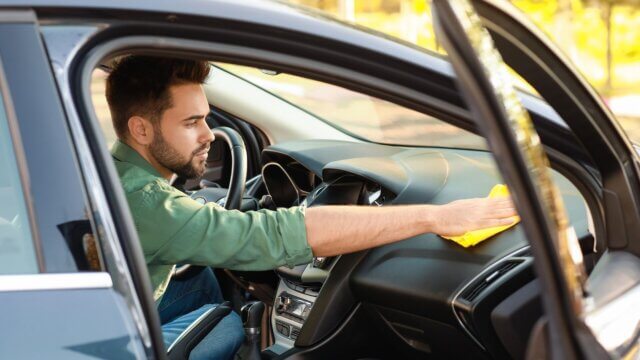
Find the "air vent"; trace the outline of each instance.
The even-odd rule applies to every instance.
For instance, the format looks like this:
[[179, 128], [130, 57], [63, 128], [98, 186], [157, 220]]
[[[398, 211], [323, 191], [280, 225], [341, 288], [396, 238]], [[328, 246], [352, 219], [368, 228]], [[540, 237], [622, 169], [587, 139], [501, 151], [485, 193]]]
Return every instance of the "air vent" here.
[[487, 287], [523, 261], [519, 260], [507, 260], [498, 265], [495, 269], [485, 274], [461, 294], [461, 298], [469, 302], [471, 302], [477, 298]]
[[533, 257], [533, 255], [532, 251], [530, 247], [527, 247], [525, 248], [519, 252], [513, 255], [515, 257]]

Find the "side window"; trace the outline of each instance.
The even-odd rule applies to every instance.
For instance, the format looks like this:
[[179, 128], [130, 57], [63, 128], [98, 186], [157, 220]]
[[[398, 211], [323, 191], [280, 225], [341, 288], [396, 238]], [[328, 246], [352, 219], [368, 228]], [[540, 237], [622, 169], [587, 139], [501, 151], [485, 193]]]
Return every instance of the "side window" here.
[[4, 100], [0, 98], [0, 175], [0, 231], [0, 274], [23, 274], [38, 273], [37, 259], [24, 195], [24, 191], [15, 155], [14, 146], [9, 127]]
[[98, 68], [93, 71], [91, 79], [91, 96], [93, 103], [95, 112], [97, 117], [108, 147], [110, 149], [116, 140], [117, 137], [113, 128], [111, 117], [106, 99], [105, 86], [106, 88], [106, 79], [108, 75], [103, 69]]
[[83, 158], [75, 154], [73, 141], [45, 52], [42, 46], [41, 35], [33, 25], [1, 23], [0, 28], [0, 79], [4, 96], [0, 117], [0, 274], [15, 273], [72, 273], [80, 271], [99, 271], [103, 270], [96, 228], [93, 222], [93, 209], [85, 189], [92, 184], [81, 174], [79, 163]]

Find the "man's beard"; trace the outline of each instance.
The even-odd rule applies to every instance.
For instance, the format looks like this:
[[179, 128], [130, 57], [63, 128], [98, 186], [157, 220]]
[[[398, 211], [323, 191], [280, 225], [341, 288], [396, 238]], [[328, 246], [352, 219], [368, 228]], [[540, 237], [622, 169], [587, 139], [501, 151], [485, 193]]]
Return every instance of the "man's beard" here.
[[206, 160], [201, 162], [199, 161], [194, 164], [194, 159], [196, 154], [206, 149], [210, 144], [204, 144], [200, 147], [191, 153], [190, 157], [186, 160], [170, 145], [166, 141], [158, 129], [154, 129], [154, 139], [149, 148], [152, 156], [157, 160], [159, 164], [170, 170], [179, 176], [188, 179], [200, 178], [204, 174], [206, 167]]

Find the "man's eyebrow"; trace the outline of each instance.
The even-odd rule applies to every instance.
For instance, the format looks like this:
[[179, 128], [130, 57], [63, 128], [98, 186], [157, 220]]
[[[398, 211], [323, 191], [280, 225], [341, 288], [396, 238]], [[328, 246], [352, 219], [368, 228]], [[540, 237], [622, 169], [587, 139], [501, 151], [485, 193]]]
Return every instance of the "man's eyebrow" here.
[[194, 115], [190, 116], [181, 120], [181, 121], [185, 121], [198, 120], [203, 118], [207, 115]]

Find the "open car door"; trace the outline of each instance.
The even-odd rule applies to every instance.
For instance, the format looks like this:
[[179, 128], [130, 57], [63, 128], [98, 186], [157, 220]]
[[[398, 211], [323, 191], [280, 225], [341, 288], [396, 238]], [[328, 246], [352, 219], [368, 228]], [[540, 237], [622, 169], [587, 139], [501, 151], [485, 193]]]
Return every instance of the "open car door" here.
[[[542, 300], [545, 314], [532, 333], [527, 352], [529, 357], [563, 359], [599, 358], [637, 356], [638, 331], [640, 312], [636, 304], [640, 301], [640, 260], [637, 256], [640, 245], [634, 235], [638, 233], [638, 170], [632, 148], [595, 94], [552, 46], [508, 10], [504, 4], [491, 1], [447, 0], [434, 0], [434, 18], [438, 35], [449, 55], [458, 78], [458, 84], [479, 128], [484, 134], [506, 181], [510, 187], [535, 259], [535, 269], [542, 288]], [[587, 275], [582, 262], [582, 255], [573, 230], [569, 225], [562, 200], [550, 176], [548, 159], [528, 114], [520, 102], [501, 54], [516, 71], [535, 88], [567, 122], [572, 131], [587, 147], [601, 177], [599, 201], [603, 213], [598, 214], [606, 230], [601, 236], [603, 253], [591, 274]]]

